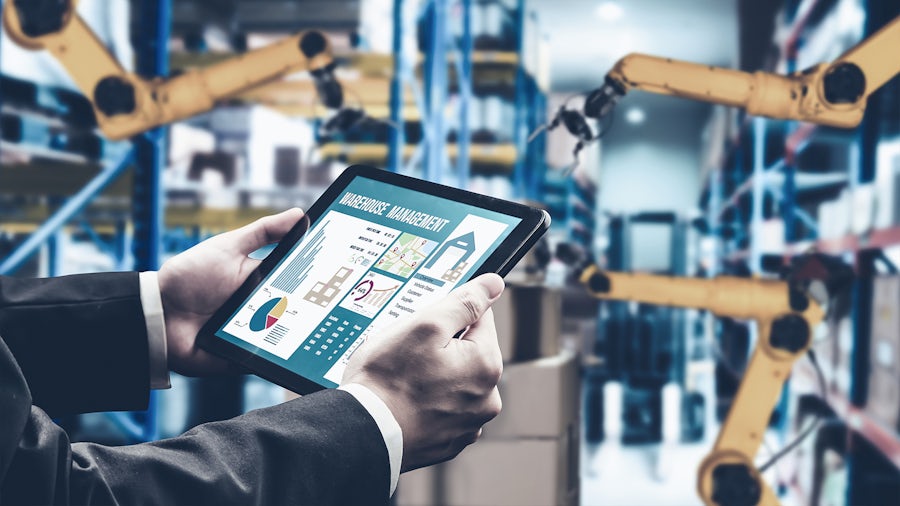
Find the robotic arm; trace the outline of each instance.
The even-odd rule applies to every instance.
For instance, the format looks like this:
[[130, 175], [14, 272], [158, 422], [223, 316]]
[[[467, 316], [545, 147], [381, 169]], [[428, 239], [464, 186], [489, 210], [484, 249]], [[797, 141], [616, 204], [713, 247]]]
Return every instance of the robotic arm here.
[[679, 278], [646, 274], [605, 272], [592, 265], [581, 273], [580, 280], [594, 297], [612, 300], [624, 300], [678, 307], [706, 309], [719, 316], [756, 320], [759, 331], [757, 343], [730, 411], [720, 430], [714, 446], [699, 468], [697, 486], [699, 495], [706, 505], [728, 506], [773, 505], [780, 504], [772, 489], [763, 481], [753, 461], [760, 446], [771, 415], [794, 363], [808, 348], [812, 339], [812, 330], [824, 317], [823, 309], [803, 292], [794, 290], [786, 282], [732, 277], [721, 277], [710, 279]]
[[10, 0], [4, 5], [3, 24], [8, 34], [18, 44], [31, 49], [47, 49], [63, 64], [77, 85], [93, 104], [99, 127], [109, 139], [123, 139], [160, 125], [186, 118], [211, 109], [217, 101], [233, 97], [251, 88], [288, 74], [306, 69], [313, 76], [320, 99], [327, 107], [338, 109], [343, 106], [343, 92], [333, 73], [335, 65], [328, 40], [322, 33], [315, 31], [304, 32], [271, 45], [196, 71], [190, 71], [172, 78], [147, 80], [124, 70], [75, 11], [76, 0]]
[[575, 267], [579, 282], [597, 299], [622, 300], [677, 307], [706, 309], [719, 316], [756, 320], [759, 333], [757, 343], [729, 413], [721, 428], [714, 446], [699, 468], [697, 486], [699, 496], [707, 506], [775, 506], [780, 503], [773, 491], [763, 480], [754, 462], [772, 412], [795, 362], [811, 345], [813, 329], [826, 317], [823, 308], [812, 294], [820, 294], [818, 283], [824, 282], [826, 290], [833, 294], [852, 277], [848, 267], [820, 255], [802, 257], [796, 260], [784, 281], [721, 276], [710, 279], [673, 277], [648, 274], [607, 272], [573, 252], [557, 250], [557, 255], [564, 262]]
[[849, 50], [831, 64], [819, 64], [805, 70], [785, 76], [760, 71], [753, 73], [639, 54], [630, 54], [619, 60], [607, 75], [603, 86], [587, 93], [583, 111], [561, 108], [554, 119], [542, 129], [551, 129], [562, 125], [583, 144], [595, 141], [602, 134], [594, 135], [584, 118], [602, 119], [610, 115], [618, 101], [632, 89], [743, 108], [750, 114], [782, 119], [795, 120], [843, 128], [854, 128], [862, 119], [868, 97], [900, 71], [900, 62], [895, 55], [900, 43], [900, 16], [876, 33]]
[[751, 114], [814, 123], [849, 129], [858, 125], [864, 114], [867, 98], [900, 71], [900, 62], [893, 56], [900, 45], [900, 18], [897, 18], [873, 35], [852, 48], [831, 64], [819, 64], [803, 71], [785, 76], [762, 72], [751, 73], [637, 54], [631, 54], [621, 59], [607, 75], [604, 86], [589, 93], [584, 109], [586, 117], [600, 118], [608, 114], [619, 99], [631, 89], [638, 89], [655, 93], [744, 108]]

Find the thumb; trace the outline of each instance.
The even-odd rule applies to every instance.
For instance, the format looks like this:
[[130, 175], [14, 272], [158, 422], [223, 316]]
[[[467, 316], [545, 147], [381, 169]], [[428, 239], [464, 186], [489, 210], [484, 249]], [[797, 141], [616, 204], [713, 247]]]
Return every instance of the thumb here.
[[241, 253], [248, 255], [262, 247], [279, 241], [302, 219], [309, 220], [300, 208], [292, 208], [277, 214], [264, 217], [259, 219], [232, 232], [235, 240]]
[[441, 301], [424, 312], [423, 317], [426, 321], [430, 320], [433, 324], [439, 328], [444, 337], [454, 334], [476, 323], [487, 312], [491, 305], [501, 294], [504, 288], [504, 283], [501, 277], [496, 274], [490, 273], [475, 278], [455, 289]]

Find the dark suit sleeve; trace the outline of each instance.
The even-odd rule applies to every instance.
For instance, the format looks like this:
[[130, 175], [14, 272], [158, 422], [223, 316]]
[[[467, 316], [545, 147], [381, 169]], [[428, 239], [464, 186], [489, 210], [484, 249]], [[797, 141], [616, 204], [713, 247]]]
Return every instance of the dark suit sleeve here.
[[177, 438], [126, 447], [108, 447], [87, 443], [70, 444], [65, 432], [51, 421], [44, 409], [59, 413], [144, 406], [148, 388], [147, 346], [137, 274], [105, 274], [45, 280], [0, 280], [0, 504], [228, 504], [251, 505], [300, 504], [321, 505], [388, 504], [389, 468], [387, 449], [375, 421], [350, 393], [328, 390], [229, 420], [200, 426]]
[[44, 279], [21, 279], [0, 277], [0, 336], [5, 341], [22, 371], [35, 404], [52, 416], [95, 411], [140, 410], [146, 407], [149, 391], [148, 345], [137, 272], [67, 276]]
[[202, 425], [176, 438], [120, 448], [86, 443], [70, 444], [65, 434], [43, 411], [30, 405], [27, 389], [11, 355], [0, 339], [0, 409], [4, 423], [0, 432], [0, 504], [52, 504], [279, 505], [322, 505], [389, 504], [389, 466], [387, 450], [376, 423], [352, 395], [338, 390], [327, 390], [226, 421]]

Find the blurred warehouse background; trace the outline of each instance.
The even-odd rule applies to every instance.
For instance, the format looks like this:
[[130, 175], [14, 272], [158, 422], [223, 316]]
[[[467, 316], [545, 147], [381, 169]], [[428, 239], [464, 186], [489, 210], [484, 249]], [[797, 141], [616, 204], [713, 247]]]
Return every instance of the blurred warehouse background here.
[[[584, 120], [574, 136], [567, 121], [622, 56], [636, 52], [719, 67], [784, 74], [831, 61], [900, 15], [900, 1], [890, 0], [79, 0], [76, 10], [122, 67], [147, 78], [171, 76], [216, 64], [305, 30], [320, 30], [330, 42], [345, 100], [336, 108], [316, 92], [317, 78], [304, 68], [242, 91], [206, 111], [122, 140], [111, 140], [98, 125], [94, 108], [53, 54], [22, 48], [4, 32], [0, 44], [0, 274], [31, 277], [114, 270], [150, 270], [203, 239], [291, 206], [308, 207], [346, 166], [360, 163], [546, 208], [554, 221], [545, 241], [507, 277], [508, 290], [495, 309], [505, 363], [502, 415], [486, 426], [483, 438], [451, 462], [402, 475], [396, 505], [697, 505], [697, 468], [715, 441], [761, 334], [754, 320], [716, 316], [710, 308], [676, 309], [629, 300], [598, 301], [577, 281], [571, 259], [592, 259], [606, 270], [701, 278], [780, 279], [811, 252], [829, 255], [843, 282], [831, 284], [827, 320], [812, 335], [816, 361], [798, 359], [767, 424], [756, 460], [766, 481], [784, 505], [900, 505], [900, 100], [900, 81], [893, 79], [872, 96], [861, 126], [847, 129], [753, 116], [740, 109], [638, 91], [631, 92], [602, 120]], [[174, 376], [172, 389], [154, 393], [148, 412], [91, 414], [57, 420], [75, 440], [123, 444], [174, 436], [197, 424], [281, 402], [290, 394], [256, 376], [201, 380]], [[874, 63], [891, 76], [900, 69], [900, 45]]]

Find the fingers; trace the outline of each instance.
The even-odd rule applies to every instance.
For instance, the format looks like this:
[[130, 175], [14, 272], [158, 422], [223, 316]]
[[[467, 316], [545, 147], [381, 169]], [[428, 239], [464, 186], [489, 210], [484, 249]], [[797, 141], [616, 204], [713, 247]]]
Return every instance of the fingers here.
[[478, 322], [504, 290], [504, 284], [502, 278], [496, 274], [488, 273], [473, 279], [452, 291], [448, 296], [422, 316], [439, 328], [444, 336], [451, 335]]
[[304, 215], [303, 211], [298, 208], [292, 208], [278, 214], [264, 217], [234, 231], [236, 241], [240, 252], [247, 255], [266, 245], [277, 242], [283, 238]]

